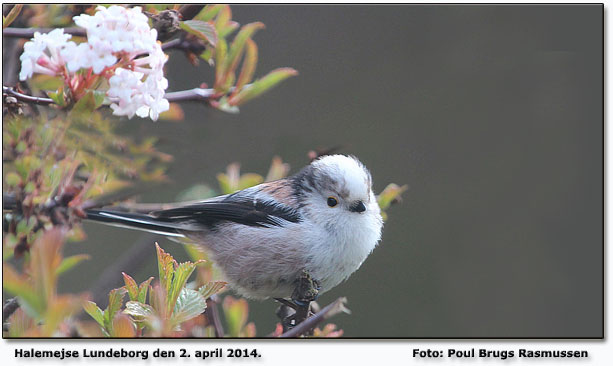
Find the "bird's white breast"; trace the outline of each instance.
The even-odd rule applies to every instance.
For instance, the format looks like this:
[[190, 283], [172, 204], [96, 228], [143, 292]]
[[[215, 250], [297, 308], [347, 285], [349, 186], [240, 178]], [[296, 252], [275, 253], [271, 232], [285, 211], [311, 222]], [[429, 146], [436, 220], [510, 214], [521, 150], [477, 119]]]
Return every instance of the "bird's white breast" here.
[[320, 281], [322, 293], [334, 287], [349, 277], [353, 272], [357, 270], [379, 242], [381, 236], [382, 222], [378, 206], [375, 201], [376, 207], [370, 206], [369, 211], [363, 214], [352, 214], [345, 220], [339, 220], [331, 231], [329, 227], [319, 227], [321, 240], [310, 244], [311, 257], [310, 270], [314, 278]]

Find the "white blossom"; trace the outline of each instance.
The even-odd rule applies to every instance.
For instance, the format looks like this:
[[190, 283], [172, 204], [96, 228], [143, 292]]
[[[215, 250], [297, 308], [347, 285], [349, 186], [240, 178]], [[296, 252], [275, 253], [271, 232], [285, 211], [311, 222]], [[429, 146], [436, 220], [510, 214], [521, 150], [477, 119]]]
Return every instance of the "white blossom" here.
[[95, 56], [87, 59], [87, 66], [92, 67], [95, 73], [107, 66], [117, 61], [107, 55], [123, 52], [128, 54], [132, 60], [133, 71], [123, 68], [115, 69], [115, 75], [109, 79], [110, 88], [106, 94], [114, 101], [111, 105], [114, 115], [124, 115], [130, 118], [135, 114], [141, 117], [149, 117], [153, 120], [157, 120], [160, 113], [169, 109], [169, 103], [164, 97], [168, 83], [163, 74], [163, 67], [167, 59], [157, 39], [157, 31], [149, 27], [148, 19], [142, 12], [140, 7], [128, 8], [114, 5], [107, 8], [99, 6], [95, 15], [91, 16], [85, 14], [74, 17], [75, 23], [86, 29], [89, 43]]
[[24, 51], [20, 58], [22, 65], [19, 77], [21, 81], [31, 77], [34, 72], [52, 75], [57, 75], [60, 71], [65, 62], [61, 55], [62, 51], [71, 35], [65, 34], [63, 29], [56, 29], [48, 33], [44, 34], [35, 31], [34, 37], [29, 41], [24, 44]]
[[81, 69], [90, 69], [95, 75], [103, 75], [109, 79], [109, 88], [107, 93], [114, 115], [126, 115], [130, 118], [136, 115], [157, 120], [160, 113], [169, 109], [169, 103], [164, 97], [168, 82], [164, 75], [163, 69], [168, 57], [163, 51], [157, 39], [157, 31], [149, 27], [148, 19], [139, 7], [128, 8], [113, 5], [107, 8], [98, 6], [94, 15], [83, 14], [74, 17], [75, 25], [86, 29], [87, 41], [79, 44], [69, 40], [71, 36], [63, 33], [63, 29], [57, 29], [47, 34], [36, 33], [33, 39], [24, 45], [24, 52], [20, 57], [22, 64], [20, 79], [24, 80], [36, 73], [59, 75], [63, 68], [73, 75]]
[[154, 121], [158, 119], [160, 113], [169, 110], [169, 103], [164, 97], [168, 82], [161, 74], [152, 74], [151, 72], [143, 82], [142, 79], [144, 73], [123, 69], [117, 69], [114, 76], [109, 79], [109, 88], [107, 95], [113, 102], [111, 106], [114, 115], [124, 115], [132, 118], [135, 114], [141, 117], [149, 117]]
[[80, 15], [73, 18], [77, 25], [86, 29], [88, 40], [91, 44], [103, 45], [104, 48], [110, 47], [113, 52], [125, 52], [133, 55], [152, 52], [157, 42], [157, 32], [149, 27], [147, 16], [144, 15], [140, 7], [126, 8], [117, 5], [113, 5], [107, 8], [100, 6], [97, 7], [97, 12], [92, 16], [85, 14]]

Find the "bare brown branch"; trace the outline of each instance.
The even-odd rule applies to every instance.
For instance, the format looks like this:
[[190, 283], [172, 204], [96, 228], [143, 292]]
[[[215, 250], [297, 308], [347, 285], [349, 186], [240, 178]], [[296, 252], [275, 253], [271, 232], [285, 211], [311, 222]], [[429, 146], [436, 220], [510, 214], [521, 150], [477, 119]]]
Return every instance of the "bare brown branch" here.
[[2, 88], [3, 94], [10, 95], [14, 97], [18, 100], [23, 102], [41, 105], [55, 104], [55, 102], [50, 98], [36, 97], [24, 94], [16, 91], [12, 88], [4, 86]]
[[280, 335], [280, 338], [291, 338], [298, 337], [311, 331], [319, 324], [330, 317], [343, 312], [347, 313], [348, 309], [344, 306], [347, 300], [343, 296], [325, 307], [319, 312], [300, 323], [290, 330]]

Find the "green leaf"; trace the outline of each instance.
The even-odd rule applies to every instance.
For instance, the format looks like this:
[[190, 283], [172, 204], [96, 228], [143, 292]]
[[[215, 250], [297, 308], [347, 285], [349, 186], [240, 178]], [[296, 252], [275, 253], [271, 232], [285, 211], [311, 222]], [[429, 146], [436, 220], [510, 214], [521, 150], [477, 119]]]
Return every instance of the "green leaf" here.
[[217, 33], [215, 27], [211, 24], [207, 22], [199, 20], [187, 20], [179, 23], [180, 27], [187, 32], [194, 35], [199, 38], [206, 41], [214, 47], [216, 47], [218, 40]]
[[220, 5], [218, 4], [214, 5], [208, 4], [193, 18], [196, 20], [207, 21], [211, 20], [223, 9], [224, 5]]
[[54, 102], [56, 104], [61, 107], [65, 107], [66, 105], [65, 97], [63, 88], [59, 88], [56, 92], [49, 92], [48, 95]]
[[86, 312], [104, 329], [105, 325], [104, 320], [104, 313], [97, 305], [97, 304], [91, 301], [87, 301], [84, 305], [83, 307]]
[[27, 224], [27, 220], [25, 219], [21, 219], [17, 224], [16, 231], [19, 237], [20, 236], [24, 236], [28, 233], [29, 229]]
[[215, 105], [213, 106], [215, 107], [219, 110], [227, 113], [236, 114], [240, 111], [238, 107], [234, 105], [229, 104], [229, 98], [225, 96], [221, 98], [220, 98], [219, 102]]
[[246, 53], [241, 71], [236, 84], [234, 94], [238, 93], [244, 86], [252, 80], [253, 76], [256, 66], [258, 58], [258, 49], [256, 43], [252, 39], [248, 39], [246, 45]]
[[139, 302], [144, 303], [146, 302], [147, 294], [151, 281], [155, 278], [151, 277], [150, 278], [140, 284], [137, 298]]
[[223, 80], [225, 73], [225, 62], [227, 51], [227, 42], [223, 39], [219, 39], [218, 45], [215, 50], [215, 63], [216, 67], [215, 74], [215, 90], [225, 92], [225, 90], [220, 90], [221, 85], [220, 84]]
[[241, 176], [238, 183], [238, 190], [242, 190], [259, 184], [263, 182], [265, 178], [258, 174], [254, 173], [246, 173], [242, 175]]
[[213, 58], [213, 49], [209, 47], [210, 48], [207, 48], [201, 53], [199, 57], [204, 60], [210, 65], [208, 66], [214, 66], [215, 64], [215, 62]]
[[174, 325], [178, 325], [190, 319], [199, 315], [205, 311], [206, 307], [206, 299], [197, 291], [183, 288], [177, 299], [171, 319]]
[[200, 200], [215, 196], [216, 192], [212, 188], [205, 184], [196, 184], [179, 193], [176, 200], [181, 201]]
[[135, 301], [128, 301], [123, 312], [130, 315], [138, 317], [145, 317], [150, 315], [155, 312], [151, 306]]
[[235, 186], [228, 175], [223, 173], [218, 173], [217, 177], [221, 192], [224, 194], [228, 194], [232, 193], [237, 190]]
[[234, 21], [228, 21], [225, 25], [218, 27], [216, 26], [218, 33], [219, 39], [224, 38], [236, 30], [240, 25], [240, 24]]
[[175, 304], [189, 277], [193, 272], [196, 266], [196, 264], [189, 262], [185, 262], [178, 265], [175, 270], [173, 282], [167, 297], [168, 310], [170, 314], [170, 311], [175, 308]]
[[77, 114], [89, 114], [101, 106], [104, 100], [104, 93], [97, 91], [89, 91], [76, 103], [71, 112]]
[[56, 275], [59, 275], [67, 271], [75, 266], [81, 262], [81, 261], [90, 259], [90, 256], [85, 254], [80, 254], [82, 255], [75, 255], [70, 257], [64, 258], [56, 270]]
[[289, 77], [297, 75], [297, 71], [291, 68], [282, 68], [274, 70], [262, 78], [251, 84], [246, 86], [236, 95], [230, 98], [229, 105], [240, 105], [262, 94]]
[[35, 88], [39, 90], [57, 90], [63, 87], [64, 83], [63, 79], [53, 75], [40, 74], [36, 74], [31, 78], [29, 83]]
[[229, 50], [225, 69], [226, 73], [233, 73], [237, 66], [241, 56], [243, 52], [248, 39], [252, 37], [256, 31], [265, 27], [263, 23], [259, 22], [255, 22], [243, 26], [239, 32], [234, 39], [231, 45]]
[[3, 17], [3, 29], [7, 27], [16, 19], [20, 12], [23, 6], [23, 5], [18, 4], [13, 6], [9, 12], [6, 17]]
[[105, 101], [106, 93], [103, 91], [95, 90], [93, 91], [92, 91], [94, 98], [96, 108], [100, 107], [104, 102]]
[[22, 140], [18, 142], [15, 148], [18, 153], [22, 153], [26, 150], [27, 146], [26, 142]]
[[32, 193], [36, 187], [35, 183], [31, 181], [29, 181], [28, 183], [27, 181], [25, 188], [24, 186], [24, 191], [27, 193]]
[[18, 297], [20, 306], [25, 310], [27, 314], [34, 318], [40, 317], [44, 311], [45, 307], [45, 299], [39, 295], [25, 279], [21, 278], [17, 272], [8, 264], [3, 264], [3, 289], [8, 293]]
[[8, 186], [15, 187], [21, 183], [21, 177], [17, 174], [14, 172], [8, 172], [5, 177], [5, 181]]
[[230, 296], [226, 296], [222, 304], [227, 324], [228, 324], [228, 332], [231, 337], [239, 337], [242, 330], [247, 321], [248, 311], [248, 305], [246, 299], [235, 299]]
[[110, 291], [109, 296], [109, 304], [107, 308], [104, 312], [104, 319], [106, 327], [112, 333], [112, 322], [115, 316], [120, 309], [123, 303], [123, 299], [127, 291], [123, 288], [119, 288]]
[[158, 263], [158, 271], [159, 275], [160, 283], [162, 287], [168, 293], [170, 290], [173, 279], [174, 271], [174, 267], [176, 264], [176, 262], [172, 256], [164, 251], [156, 242], [156, 248]]
[[232, 14], [231, 9], [229, 5], [222, 5], [220, 10], [216, 18], [215, 23], [215, 27], [217, 30], [219, 38], [224, 38], [239, 27], [238, 23], [231, 20]]
[[377, 200], [380, 207], [383, 210], [387, 209], [393, 202], [398, 200], [401, 198], [401, 194], [407, 190], [408, 190], [408, 185], [399, 186], [393, 183], [391, 183], [377, 196]]
[[210, 282], [202, 286], [198, 291], [205, 299], [207, 299], [213, 295], [217, 293], [223, 289], [227, 283], [228, 282], [218, 281], [213, 281], [215, 282]]

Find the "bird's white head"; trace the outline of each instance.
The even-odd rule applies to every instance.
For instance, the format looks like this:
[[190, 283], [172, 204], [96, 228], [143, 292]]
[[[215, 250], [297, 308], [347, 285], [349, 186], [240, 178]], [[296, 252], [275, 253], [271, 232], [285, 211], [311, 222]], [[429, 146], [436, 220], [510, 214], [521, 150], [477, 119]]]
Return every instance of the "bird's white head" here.
[[380, 230], [381, 222], [380, 210], [372, 189], [372, 180], [370, 172], [358, 159], [352, 156], [336, 155], [326, 155], [314, 161], [293, 178], [294, 192], [298, 194], [300, 206], [315, 220], [337, 230], [342, 226], [352, 226], [369, 221], [376, 222]]

